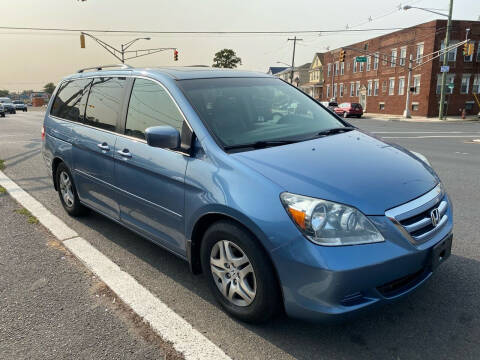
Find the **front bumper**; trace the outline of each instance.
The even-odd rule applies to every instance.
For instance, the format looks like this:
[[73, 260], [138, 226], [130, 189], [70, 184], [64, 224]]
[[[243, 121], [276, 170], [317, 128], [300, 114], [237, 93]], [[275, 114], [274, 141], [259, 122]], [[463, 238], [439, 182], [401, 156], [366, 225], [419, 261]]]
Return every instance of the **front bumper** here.
[[[300, 235], [294, 241], [273, 251], [272, 256], [280, 281], [283, 292], [286, 313], [292, 317], [313, 321], [338, 320], [352, 315], [375, 305], [391, 302], [411, 292], [427, 281], [431, 276], [439, 262], [435, 257], [439, 256], [438, 250], [434, 255], [434, 247], [445, 242], [451, 241], [453, 226], [451, 205], [448, 200], [448, 223], [429, 241], [416, 245], [408, 241], [386, 216], [374, 216], [370, 217], [387, 241], [381, 243], [338, 247], [328, 247], [315, 245]], [[443, 252], [444, 259], [449, 256]]]

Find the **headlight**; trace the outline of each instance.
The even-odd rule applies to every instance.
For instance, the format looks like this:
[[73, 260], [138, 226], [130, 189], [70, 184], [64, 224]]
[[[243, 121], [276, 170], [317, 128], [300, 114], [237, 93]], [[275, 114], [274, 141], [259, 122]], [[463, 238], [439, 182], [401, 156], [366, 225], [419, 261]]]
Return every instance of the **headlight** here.
[[382, 242], [384, 238], [368, 218], [355, 208], [333, 202], [285, 192], [280, 195], [281, 200], [287, 212], [300, 230], [308, 239], [317, 244], [328, 246], [335, 246], [352, 245]]
[[411, 151], [409, 151], [424, 162], [428, 165], [431, 166], [431, 165], [427, 158], [422, 154], [417, 152]]

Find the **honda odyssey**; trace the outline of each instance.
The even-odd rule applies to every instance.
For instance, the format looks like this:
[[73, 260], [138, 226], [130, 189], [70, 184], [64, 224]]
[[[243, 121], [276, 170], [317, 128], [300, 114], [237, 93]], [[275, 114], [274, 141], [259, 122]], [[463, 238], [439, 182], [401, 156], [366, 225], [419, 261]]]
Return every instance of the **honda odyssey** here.
[[63, 207], [73, 217], [92, 209], [186, 260], [194, 274], [203, 273], [216, 299], [227, 312], [244, 321], [255, 322], [265, 321], [281, 310], [293, 317], [311, 320], [336, 319], [406, 295], [427, 281], [451, 251], [453, 222], [452, 205], [443, 185], [425, 157], [379, 139], [349, 124], [295, 87], [269, 75], [251, 72], [202, 68], [97, 68], [81, 70], [61, 81], [49, 102], [42, 131], [44, 158]]

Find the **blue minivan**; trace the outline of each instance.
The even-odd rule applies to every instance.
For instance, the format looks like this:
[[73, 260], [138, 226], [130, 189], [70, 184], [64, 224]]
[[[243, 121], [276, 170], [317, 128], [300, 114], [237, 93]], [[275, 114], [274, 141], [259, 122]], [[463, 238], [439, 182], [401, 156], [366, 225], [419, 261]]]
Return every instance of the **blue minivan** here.
[[215, 297], [226, 311], [241, 320], [251, 322], [265, 321], [281, 310], [293, 317], [311, 320], [336, 319], [406, 295], [424, 283], [451, 253], [453, 221], [452, 205], [440, 180], [425, 157], [379, 139], [351, 125], [293, 86], [266, 74], [205, 68], [136, 68], [124, 67], [83, 69], [60, 82], [48, 106], [42, 131], [43, 155], [63, 207], [71, 216], [79, 216], [91, 209], [122, 225], [188, 261], [191, 271], [204, 274]]

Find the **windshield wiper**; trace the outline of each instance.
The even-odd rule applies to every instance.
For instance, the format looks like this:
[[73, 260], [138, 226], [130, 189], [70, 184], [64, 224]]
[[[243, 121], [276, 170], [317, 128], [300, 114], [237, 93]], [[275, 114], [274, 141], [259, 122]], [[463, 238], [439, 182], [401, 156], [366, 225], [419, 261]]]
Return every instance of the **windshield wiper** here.
[[275, 146], [279, 146], [294, 143], [299, 141], [297, 140], [269, 140], [267, 141], [259, 141], [251, 143], [232, 145], [224, 146], [224, 150], [229, 150], [247, 148], [252, 148], [257, 149]]
[[353, 127], [340, 127], [338, 128], [333, 128], [324, 130], [317, 133], [317, 136], [326, 136], [341, 133], [351, 131], [356, 129]]

